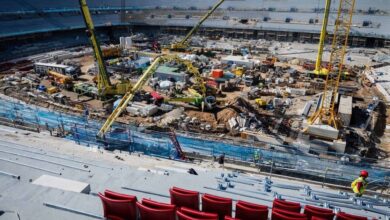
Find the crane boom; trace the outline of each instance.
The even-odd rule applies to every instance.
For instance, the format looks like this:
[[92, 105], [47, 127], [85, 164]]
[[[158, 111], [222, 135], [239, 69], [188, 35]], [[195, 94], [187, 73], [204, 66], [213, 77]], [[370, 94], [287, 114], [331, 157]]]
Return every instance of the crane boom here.
[[86, 0], [79, 0], [79, 2], [82, 14], [87, 28], [87, 32], [88, 36], [89, 37], [93, 47], [94, 55], [98, 65], [98, 89], [99, 91], [104, 90], [104, 87], [112, 85], [110, 81], [109, 77], [107, 73], [106, 67], [104, 63], [103, 57], [99, 42], [97, 39], [94, 26]]
[[326, 68], [322, 68], [322, 61], [324, 45], [325, 40], [327, 33], [327, 28], [329, 17], [331, 2], [331, 0], [326, 0], [324, 15], [323, 19], [321, 32], [320, 35], [318, 50], [315, 67], [314, 73], [318, 75], [326, 75], [328, 72]]
[[186, 48], [188, 43], [189, 38], [194, 34], [207, 18], [226, 0], [221, 0], [211, 8], [201, 19], [187, 34], [180, 42], [172, 45], [172, 49], [177, 49]]
[[143, 87], [152, 74], [154, 73], [156, 69], [159, 65], [162, 60], [163, 60], [161, 56], [157, 57], [154, 61], [143, 74], [136, 84], [134, 85], [130, 91], [125, 94], [121, 100], [121, 101], [108, 118], [101, 128], [98, 134], [99, 137], [103, 137], [103, 136], [108, 130], [116, 119], [123, 111], [126, 107], [128, 103], [132, 100], [136, 92]]
[[309, 124], [313, 124], [317, 119], [337, 129], [338, 129], [338, 119], [336, 116], [335, 108], [335, 104], [338, 98], [338, 92], [340, 79], [344, 72], [344, 62], [346, 50], [348, 43], [348, 38], [352, 22], [352, 17], [354, 9], [355, 4], [355, 0], [340, 0], [337, 17], [335, 23], [331, 52], [330, 57], [330, 61], [328, 67], [329, 73], [326, 77], [326, 81], [321, 104], [320, 108], [313, 115], [309, 120]]

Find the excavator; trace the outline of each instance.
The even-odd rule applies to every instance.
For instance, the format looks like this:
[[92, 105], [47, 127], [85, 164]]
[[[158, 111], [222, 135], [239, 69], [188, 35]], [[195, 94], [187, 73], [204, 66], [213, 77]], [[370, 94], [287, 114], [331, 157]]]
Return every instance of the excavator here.
[[129, 81], [121, 79], [120, 83], [113, 84], [110, 79], [108, 72], [103, 59], [103, 54], [98, 40], [97, 39], [93, 22], [86, 0], [79, 0], [80, 8], [87, 28], [86, 32], [92, 44], [95, 58], [97, 62], [98, 67], [97, 80], [97, 85], [98, 93], [101, 98], [105, 98], [107, 96], [118, 95], [122, 95], [131, 90], [131, 85]]

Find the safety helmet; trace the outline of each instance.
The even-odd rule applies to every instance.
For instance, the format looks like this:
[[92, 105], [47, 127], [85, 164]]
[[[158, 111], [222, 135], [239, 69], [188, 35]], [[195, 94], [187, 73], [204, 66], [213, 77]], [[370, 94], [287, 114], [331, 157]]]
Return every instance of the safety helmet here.
[[368, 176], [368, 172], [366, 170], [362, 170], [361, 172], [360, 170], [360, 176], [367, 178]]

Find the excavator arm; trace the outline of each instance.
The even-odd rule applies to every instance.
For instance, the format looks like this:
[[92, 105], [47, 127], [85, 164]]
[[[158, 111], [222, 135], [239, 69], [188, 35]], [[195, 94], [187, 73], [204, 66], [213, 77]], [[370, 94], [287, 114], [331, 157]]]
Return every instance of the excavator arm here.
[[203, 23], [225, 0], [219, 0], [219, 2], [212, 7], [202, 18], [190, 31], [180, 42], [170, 45], [172, 50], [177, 50], [184, 49], [188, 47], [188, 41], [190, 37], [194, 34]]

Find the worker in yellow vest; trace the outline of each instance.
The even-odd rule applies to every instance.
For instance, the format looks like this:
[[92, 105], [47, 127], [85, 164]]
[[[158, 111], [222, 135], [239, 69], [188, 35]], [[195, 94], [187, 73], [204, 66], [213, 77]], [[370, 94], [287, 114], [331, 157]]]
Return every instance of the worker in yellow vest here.
[[352, 182], [351, 187], [353, 191], [354, 192], [356, 197], [361, 197], [363, 194], [368, 184], [368, 181], [367, 183], [366, 179], [368, 176], [368, 172], [366, 170], [362, 170], [360, 173], [360, 174], [359, 178], [356, 179]]

